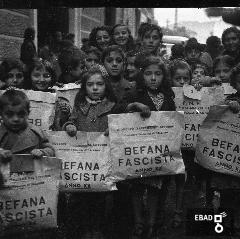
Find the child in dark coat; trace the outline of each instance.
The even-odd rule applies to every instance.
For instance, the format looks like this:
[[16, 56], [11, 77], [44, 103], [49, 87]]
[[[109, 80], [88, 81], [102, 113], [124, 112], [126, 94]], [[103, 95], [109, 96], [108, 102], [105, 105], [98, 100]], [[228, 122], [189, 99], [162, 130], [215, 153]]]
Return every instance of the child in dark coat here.
[[[84, 74], [82, 81], [82, 87], [76, 96], [73, 111], [68, 122], [63, 127], [71, 137], [72, 136], [76, 135], [77, 131], [96, 132], [105, 132], [107, 135], [108, 123], [107, 114], [122, 113], [130, 111], [141, 111], [143, 115], [149, 115], [149, 108], [141, 103], [121, 104], [117, 103], [117, 99], [116, 99], [112, 89], [108, 74], [104, 67], [99, 65], [95, 65]], [[73, 200], [81, 200], [82, 205], [84, 205], [81, 212], [87, 212], [86, 218], [89, 218], [83, 222], [87, 223], [85, 225], [86, 232], [85, 236], [102, 234], [101, 230], [101, 226], [104, 221], [105, 200], [111, 200], [111, 195], [104, 193], [82, 193], [80, 199], [79, 194], [72, 195]]]
[[0, 162], [5, 162], [11, 159], [13, 154], [32, 154], [33, 156], [38, 158], [44, 156], [55, 156], [55, 152], [53, 148], [44, 134], [42, 130], [28, 125], [28, 118], [30, 110], [30, 103], [27, 97], [23, 92], [12, 89], [5, 92], [0, 98], [0, 112], [3, 124], [0, 127]]

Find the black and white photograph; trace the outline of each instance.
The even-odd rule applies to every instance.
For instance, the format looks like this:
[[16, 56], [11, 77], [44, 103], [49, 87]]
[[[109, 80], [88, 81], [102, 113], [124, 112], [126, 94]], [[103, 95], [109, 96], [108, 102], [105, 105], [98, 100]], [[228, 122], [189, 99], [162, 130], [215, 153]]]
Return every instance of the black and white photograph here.
[[[17, 3], [1, 0], [0, 5], [0, 239], [236, 239], [240, 238], [240, 7], [213, 6], [189, 7], [190, 2], [184, 7], [172, 2], [152, 3], [153, 8], [138, 7], [136, 2], [112, 4], [108, 1], [89, 5], [91, 1], [81, 2], [62, 0], [52, 5], [52, 0], [35, 2], [30, 0]], [[138, 6], [151, 6], [151, 1], [145, 3], [141, 1]]]

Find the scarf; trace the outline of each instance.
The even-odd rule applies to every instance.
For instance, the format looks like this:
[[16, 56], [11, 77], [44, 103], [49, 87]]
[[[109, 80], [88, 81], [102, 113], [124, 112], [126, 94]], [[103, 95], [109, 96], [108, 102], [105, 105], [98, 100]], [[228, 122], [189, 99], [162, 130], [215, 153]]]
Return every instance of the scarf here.
[[156, 106], [157, 111], [160, 111], [164, 101], [164, 97], [163, 93], [159, 92], [158, 94], [154, 94], [148, 91], [148, 94], [154, 104], [155, 108]]

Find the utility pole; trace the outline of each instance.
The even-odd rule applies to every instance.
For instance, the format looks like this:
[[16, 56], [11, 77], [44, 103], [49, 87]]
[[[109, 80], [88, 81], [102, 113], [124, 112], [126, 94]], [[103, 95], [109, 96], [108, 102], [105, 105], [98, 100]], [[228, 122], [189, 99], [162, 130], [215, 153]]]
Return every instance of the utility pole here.
[[177, 29], [178, 25], [178, 8], [175, 8], [175, 16], [174, 29]]
[[169, 26], [169, 19], [167, 19], [166, 22], [166, 27], [168, 30]]

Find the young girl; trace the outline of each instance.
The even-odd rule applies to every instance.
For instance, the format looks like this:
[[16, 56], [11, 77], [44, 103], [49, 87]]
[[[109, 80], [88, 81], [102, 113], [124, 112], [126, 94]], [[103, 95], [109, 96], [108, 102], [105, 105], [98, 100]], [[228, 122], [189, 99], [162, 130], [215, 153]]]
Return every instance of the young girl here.
[[1, 85], [0, 89], [5, 89], [9, 87], [21, 88], [25, 88], [26, 86], [25, 80], [24, 77], [23, 64], [19, 61], [15, 59], [12, 59], [8, 58], [10, 59], [6, 59], [1, 63], [0, 67], [1, 77]]
[[[132, 103], [128, 105], [123, 105], [117, 104], [117, 100], [112, 90], [108, 75], [103, 66], [95, 65], [86, 72], [83, 76], [82, 87], [76, 96], [73, 111], [70, 118], [70, 121], [65, 124], [64, 127], [69, 135], [74, 136], [77, 131], [98, 132], [103, 132], [107, 130], [108, 125], [107, 114], [120, 113], [127, 112], [131, 110], [140, 111], [149, 115], [149, 108], [143, 104], [137, 103]], [[84, 209], [87, 213], [84, 218], [87, 225], [85, 225], [87, 234], [99, 232], [101, 228], [101, 223], [104, 223], [103, 217], [105, 208], [104, 201], [107, 194], [105, 193], [93, 193], [89, 194], [80, 194], [84, 205]], [[94, 228], [94, 232], [90, 230]]]
[[[28, 76], [28, 81], [30, 85], [29, 88], [30, 89], [37, 91], [50, 92], [55, 92], [52, 88], [52, 87], [56, 82], [56, 76], [55, 72], [51, 66], [44, 61], [39, 60], [35, 60], [33, 64], [29, 69]], [[61, 129], [63, 125], [68, 119], [69, 118], [71, 109], [70, 104], [65, 98], [61, 97], [60, 96], [57, 100], [55, 108], [55, 116], [53, 126], [52, 124], [51, 129], [56, 130], [61, 130]]]
[[99, 64], [101, 60], [101, 53], [96, 47], [90, 46], [91, 47], [86, 47], [85, 50], [86, 56], [87, 54], [85, 61], [85, 65], [87, 69], [87, 70], [91, 68], [94, 64]]
[[133, 49], [134, 47], [134, 43], [133, 38], [131, 34], [131, 32], [127, 26], [128, 25], [122, 24], [116, 24], [112, 29], [112, 35], [113, 43], [121, 47], [124, 52], [126, 52]]
[[56, 76], [55, 72], [51, 66], [45, 62], [40, 60], [35, 60], [29, 69], [28, 76], [27, 74], [27, 78], [29, 85], [29, 89], [35, 90], [38, 91], [45, 91], [43, 92], [51, 91], [51, 89], [50, 88], [55, 84], [56, 80]]
[[142, 45], [142, 49], [145, 51], [150, 53], [154, 55], [158, 55], [159, 53], [159, 48], [162, 41], [163, 34], [161, 29], [158, 25], [147, 23], [142, 23], [139, 28], [138, 33]]
[[[131, 191], [134, 216], [134, 229], [131, 237], [135, 239], [144, 238], [155, 238], [160, 235], [160, 225], [158, 225], [157, 220], [158, 207], [162, 198], [159, 197], [160, 193], [159, 188], [162, 188], [162, 193], [161, 197], [166, 198], [166, 187], [169, 180], [168, 176], [156, 176], [147, 178], [132, 180], [132, 187]], [[143, 60], [140, 68], [141, 68], [137, 82], [137, 90], [136, 95], [128, 99], [129, 101], [133, 100], [148, 105], [151, 111], [175, 111], [175, 105], [173, 100], [174, 94], [166, 78], [166, 70], [164, 65], [159, 58], [152, 56], [144, 57], [139, 55]], [[145, 225], [145, 219], [142, 214], [143, 208], [143, 195], [147, 188], [147, 213], [148, 211], [147, 225]]]
[[131, 83], [125, 79], [124, 78], [125, 58], [124, 52], [122, 50], [119, 46], [114, 45], [105, 49], [102, 55], [102, 61], [110, 77], [110, 80], [113, 91], [118, 100], [119, 101], [123, 100], [126, 96], [127, 94], [131, 94], [135, 89]]
[[[212, 206], [217, 213], [220, 208], [226, 208], [232, 210], [234, 217], [234, 229], [238, 236], [240, 235], [240, 209], [239, 205], [240, 195], [240, 181], [239, 177], [222, 174], [221, 173], [211, 172], [211, 180], [210, 182], [212, 194]], [[240, 110], [240, 65], [233, 68], [230, 77], [230, 82], [231, 86], [237, 90], [237, 92], [226, 97], [225, 104], [229, 105], [230, 109], [235, 113], [238, 113]]]
[[100, 26], [102, 27], [97, 27], [92, 30], [89, 36], [89, 45], [92, 46], [97, 47], [101, 52], [108, 47], [111, 43], [111, 32], [110, 27], [106, 26]]
[[216, 57], [213, 63], [213, 68], [214, 76], [220, 78], [220, 79], [222, 82], [223, 83], [229, 83], [230, 81], [230, 77], [231, 71], [235, 64], [234, 60], [231, 56], [226, 55], [222, 56]]
[[[170, 72], [172, 84], [173, 87], [182, 87], [185, 85], [190, 85], [191, 83], [192, 75], [191, 68], [188, 63], [184, 60], [176, 60], [178, 59], [171, 61], [170, 68]], [[173, 227], [178, 227], [182, 224], [183, 208], [183, 197], [185, 181], [185, 175], [183, 174], [179, 174], [175, 176], [176, 192], [176, 208], [173, 219]], [[194, 162], [193, 164], [195, 152], [192, 150], [187, 150], [182, 148], [181, 151], [183, 159], [185, 165], [185, 169], [187, 173], [187, 182], [191, 181], [193, 177], [194, 167]]]
[[126, 59], [127, 63], [126, 61], [125, 77], [127, 80], [131, 82], [136, 81], [136, 77], [139, 72], [139, 70], [135, 63], [136, 57], [139, 52], [134, 50], [127, 52], [126, 57]]
[[221, 80], [219, 78], [215, 77], [210, 77], [209, 74], [208, 70], [207, 65], [200, 61], [198, 61], [192, 65], [192, 79], [191, 84], [194, 85], [195, 88], [207, 87], [213, 86], [216, 84], [221, 84]]

